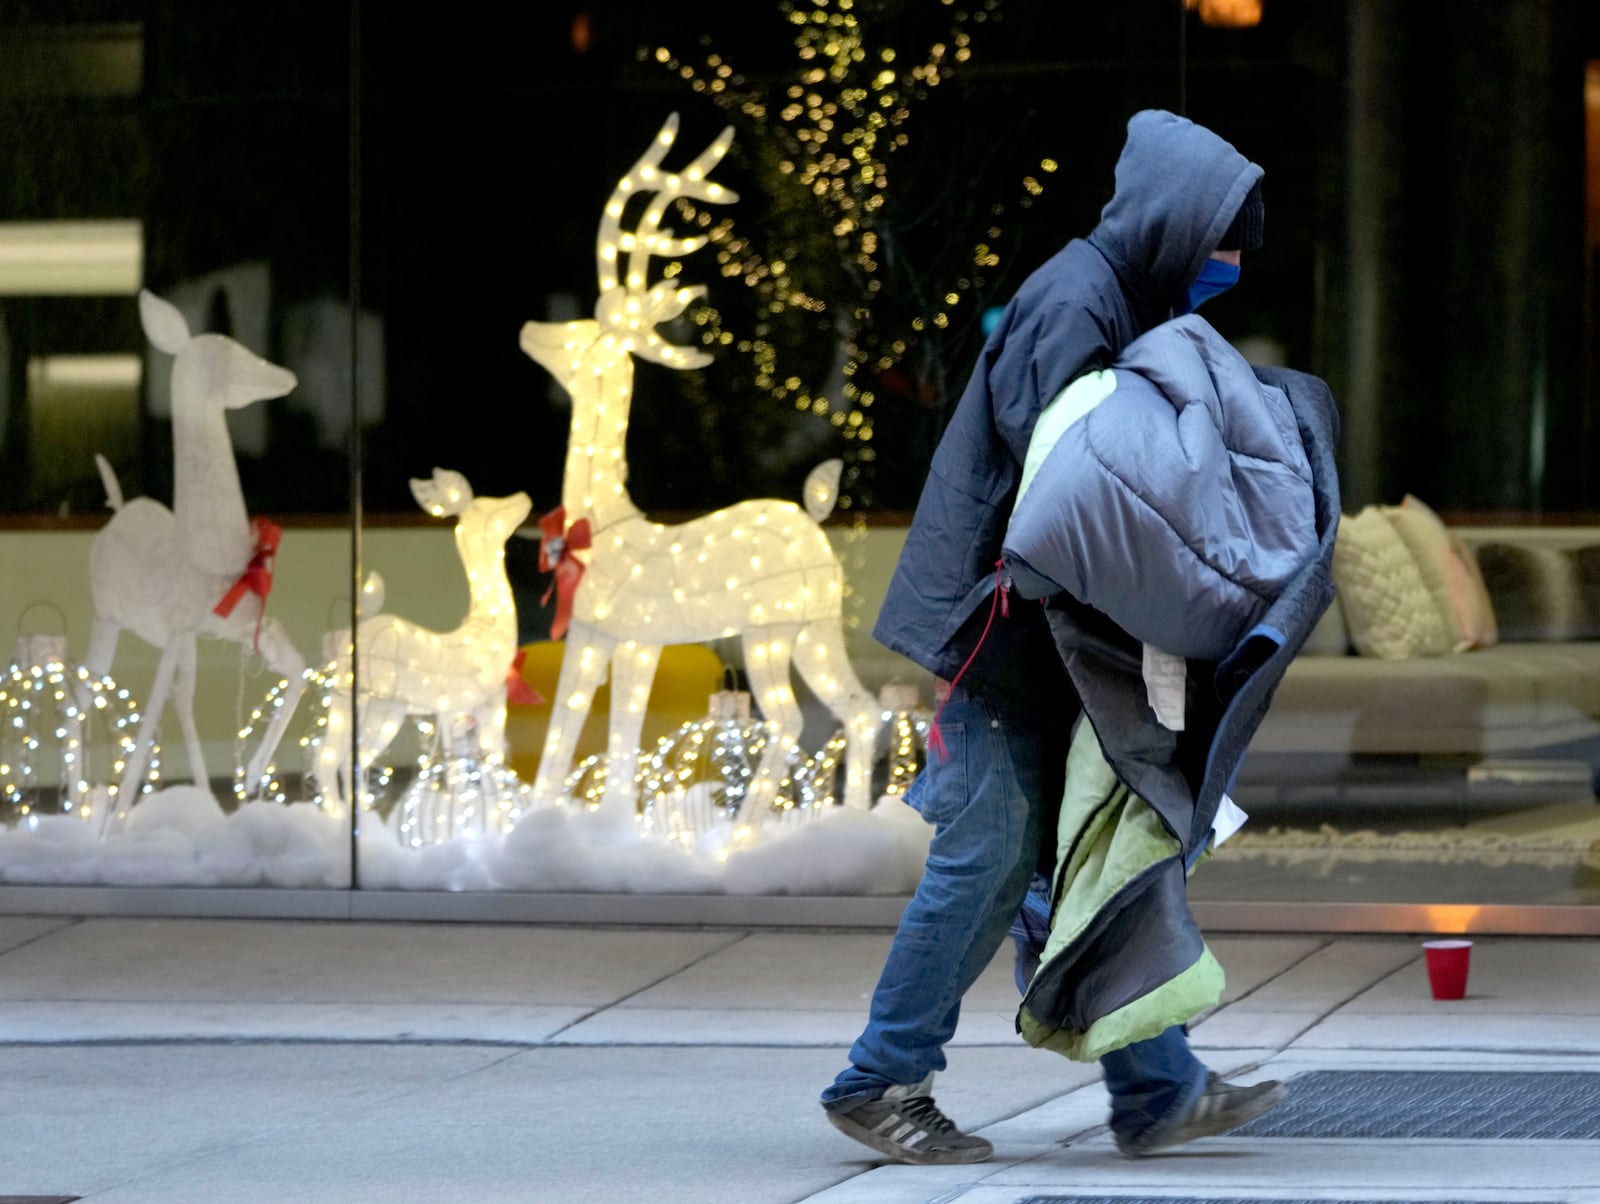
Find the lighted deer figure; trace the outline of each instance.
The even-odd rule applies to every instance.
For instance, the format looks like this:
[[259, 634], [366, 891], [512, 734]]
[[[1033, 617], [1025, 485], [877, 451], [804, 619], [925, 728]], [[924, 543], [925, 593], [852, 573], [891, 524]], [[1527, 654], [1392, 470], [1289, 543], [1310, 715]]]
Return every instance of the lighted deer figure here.
[[289, 681], [288, 689], [249, 765], [249, 780], [258, 781], [283, 735], [303, 686], [304, 660], [276, 619], [263, 616], [277, 531], [268, 524], [253, 527], [246, 509], [226, 421], [226, 411], [288, 394], [297, 384], [292, 372], [267, 362], [224, 334], [191, 334], [180, 311], [148, 291], [140, 291], [139, 304], [144, 330], [153, 347], [175, 357], [171, 373], [175, 495], [171, 509], [145, 496], [124, 503], [118, 479], [104, 457], [96, 458], [114, 516], [92, 541], [90, 573], [95, 619], [85, 666], [96, 675], [110, 672], [121, 631], [131, 631], [161, 651], [134, 752], [127, 762], [118, 789], [121, 808], [131, 807], [148, 762], [156, 724], [170, 696], [181, 726], [194, 782], [210, 786], [193, 713], [198, 637], [204, 635], [257, 648], [266, 665]]
[[[587, 522], [591, 544], [585, 551], [568, 538], [559, 558], [586, 565], [575, 591], [554, 710], [533, 790], [542, 801], [559, 797], [595, 690], [611, 674], [606, 811], [631, 815], [636, 803], [633, 784], [643, 717], [662, 646], [741, 635], [748, 678], [763, 716], [775, 729], [742, 807], [752, 819], [773, 801], [780, 770], [801, 735], [803, 718], [790, 682], [791, 664], [844, 726], [848, 738], [846, 804], [869, 807], [873, 744], [881, 715], [846, 658], [842, 624], [843, 570], [820, 522], [834, 504], [837, 463], [813, 473], [807, 487], [809, 513], [789, 501], [751, 500], [674, 527], [648, 521], [627, 494], [625, 451], [635, 357], [683, 370], [705, 366], [708, 355], [668, 342], [655, 327], [680, 315], [705, 289], [645, 283], [649, 258], [687, 255], [705, 245], [705, 237], [678, 238], [660, 230], [665, 211], [680, 197], [718, 204], [737, 199], [733, 193], [706, 178], [732, 143], [731, 127], [679, 173], [660, 170], [678, 130], [673, 114], [648, 150], [621, 180], [603, 211], [598, 236], [599, 298], [593, 318], [559, 324], [528, 322], [521, 331], [521, 347], [557, 378], [572, 398], [572, 415], [561, 497], [567, 523]], [[652, 197], [632, 233], [619, 229], [625, 205], [636, 192]], [[627, 255], [626, 273], [619, 282], [619, 256]]]
[[437, 516], [457, 516], [455, 542], [469, 584], [469, 612], [461, 625], [452, 631], [434, 631], [392, 614], [380, 614], [362, 620], [357, 627], [359, 685], [352, 701], [352, 669], [348, 628], [338, 642], [343, 651], [328, 672], [332, 688], [327, 727], [317, 752], [316, 777], [325, 797], [349, 805], [357, 789], [351, 770], [351, 721], [354, 708], [363, 773], [390, 745], [408, 716], [435, 716], [447, 743], [474, 742], [480, 755], [504, 754], [507, 679], [517, 651], [517, 613], [504, 562], [505, 543], [530, 514], [531, 501], [525, 492], [501, 498], [477, 497], [461, 473], [436, 468], [430, 480], [412, 479], [409, 485], [420, 506]]

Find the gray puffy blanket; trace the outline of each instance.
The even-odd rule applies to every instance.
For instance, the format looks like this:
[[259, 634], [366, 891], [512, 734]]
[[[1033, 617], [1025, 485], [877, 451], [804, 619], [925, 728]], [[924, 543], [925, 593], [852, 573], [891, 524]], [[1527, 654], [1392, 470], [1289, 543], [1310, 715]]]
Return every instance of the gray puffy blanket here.
[[1311, 472], [1289, 400], [1279, 388], [1262, 383], [1248, 364], [1202, 317], [1188, 315], [1163, 323], [1129, 345], [1112, 369], [1079, 377], [1044, 411], [1035, 429], [1002, 555], [1015, 588], [1024, 598], [1043, 598], [1065, 592], [1105, 614], [1135, 639], [1178, 657], [1218, 661], [1232, 651], [1318, 547]]

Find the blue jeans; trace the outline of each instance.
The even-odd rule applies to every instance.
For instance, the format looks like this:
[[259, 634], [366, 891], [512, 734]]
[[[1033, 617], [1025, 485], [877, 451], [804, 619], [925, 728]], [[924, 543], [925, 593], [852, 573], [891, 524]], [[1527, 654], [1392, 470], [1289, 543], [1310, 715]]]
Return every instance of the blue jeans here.
[[[956, 1030], [962, 997], [995, 956], [1015, 919], [1035, 868], [1041, 834], [1041, 800], [1061, 798], [1070, 733], [1005, 712], [957, 686], [943, 705], [938, 724], [948, 755], [932, 754], [905, 799], [936, 827], [921, 880], [900, 921], [871, 1002], [868, 1025], [849, 1051], [851, 1063], [822, 1094], [823, 1106], [840, 1111], [883, 1094], [890, 1086], [915, 1084], [946, 1066], [944, 1048]], [[1184, 1107], [1205, 1082], [1207, 1070], [1191, 1054], [1181, 1027], [1101, 1059], [1113, 1100], [1113, 1129], [1130, 1137]]]
[[1192, 1103], [1207, 1086], [1209, 1071], [1191, 1052], [1184, 1027], [1175, 1025], [1158, 1036], [1106, 1054], [1100, 1060], [1111, 1101], [1110, 1131], [1125, 1142], [1156, 1133], [1184, 1119]]

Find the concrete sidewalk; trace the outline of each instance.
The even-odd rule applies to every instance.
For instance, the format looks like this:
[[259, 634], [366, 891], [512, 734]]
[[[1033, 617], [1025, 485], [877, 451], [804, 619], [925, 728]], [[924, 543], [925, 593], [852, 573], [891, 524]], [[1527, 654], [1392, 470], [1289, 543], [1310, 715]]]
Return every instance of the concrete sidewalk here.
[[[1107, 1103], [1096, 1070], [1023, 1046], [1012, 1030], [1016, 996], [1006, 951], [971, 994], [936, 1095], [947, 1113], [996, 1143], [996, 1160], [973, 1168], [885, 1167], [827, 1125], [815, 1101], [861, 1027], [888, 933], [222, 920], [16, 917], [0, 917], [0, 1075], [9, 1122], [0, 1126], [0, 1196], [80, 1197], [107, 1204], [615, 1202], [619, 1200], [751, 1204], [957, 1201], [978, 1204], [1060, 1199], [1493, 1200], [1600, 1204], [1600, 1140], [1222, 1137], [1137, 1163], [1117, 1157], [1103, 1126]], [[1193, 1028], [1196, 1046], [1214, 1069], [1245, 1080], [1360, 1069], [1587, 1072], [1600, 1085], [1600, 941], [1481, 938], [1466, 1001], [1432, 1001], [1415, 939], [1215, 936], [1211, 944], [1230, 976], [1224, 1004]]]

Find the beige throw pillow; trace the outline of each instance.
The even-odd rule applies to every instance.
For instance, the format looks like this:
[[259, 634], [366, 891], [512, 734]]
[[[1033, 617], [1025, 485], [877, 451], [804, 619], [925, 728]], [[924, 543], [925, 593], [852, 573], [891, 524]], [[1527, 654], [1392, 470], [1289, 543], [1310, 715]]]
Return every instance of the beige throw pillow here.
[[1499, 642], [1498, 624], [1489, 592], [1475, 553], [1459, 533], [1452, 531], [1450, 535], [1451, 543], [1467, 574], [1471, 596], [1475, 625], [1471, 633], [1473, 649], [1481, 649], [1495, 646]]
[[1448, 528], [1433, 510], [1414, 496], [1407, 494], [1399, 506], [1382, 507], [1383, 512], [1409, 550], [1448, 633], [1449, 652], [1462, 652], [1474, 647], [1481, 623], [1478, 619], [1476, 597], [1468, 571], [1452, 545]]
[[1389, 659], [1448, 654], [1453, 640], [1415, 559], [1381, 507], [1367, 506], [1356, 515], [1341, 518], [1334, 551], [1333, 570], [1336, 587], [1353, 645], [1359, 654]]

